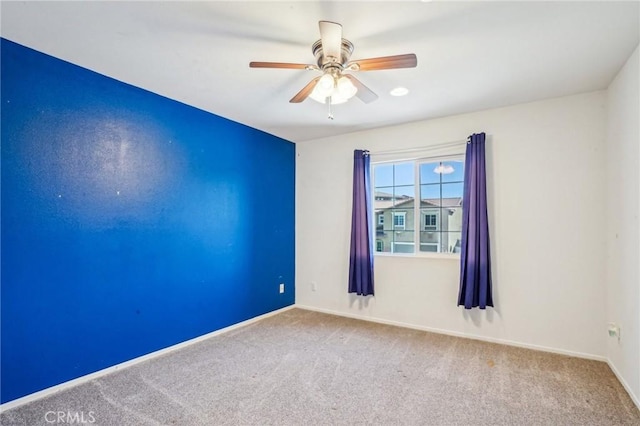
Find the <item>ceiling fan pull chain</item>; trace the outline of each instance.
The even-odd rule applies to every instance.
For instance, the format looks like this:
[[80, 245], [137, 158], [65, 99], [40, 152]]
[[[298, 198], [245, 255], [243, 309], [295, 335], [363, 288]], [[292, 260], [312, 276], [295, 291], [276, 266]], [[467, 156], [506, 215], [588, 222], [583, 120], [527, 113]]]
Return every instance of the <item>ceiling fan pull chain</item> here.
[[328, 119], [333, 120], [334, 118], [333, 114], [332, 113], [332, 103], [331, 101], [332, 99], [330, 95], [326, 100], [328, 105]]

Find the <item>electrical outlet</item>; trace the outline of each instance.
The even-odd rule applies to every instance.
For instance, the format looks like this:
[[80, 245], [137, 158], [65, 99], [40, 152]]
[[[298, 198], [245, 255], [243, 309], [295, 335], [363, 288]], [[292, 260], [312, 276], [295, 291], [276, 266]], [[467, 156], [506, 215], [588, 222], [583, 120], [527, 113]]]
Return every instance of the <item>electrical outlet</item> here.
[[284, 283], [280, 283], [279, 286], [279, 293], [284, 293], [285, 289], [285, 285]]
[[311, 290], [315, 292], [317, 289], [317, 283], [315, 281], [311, 281]]

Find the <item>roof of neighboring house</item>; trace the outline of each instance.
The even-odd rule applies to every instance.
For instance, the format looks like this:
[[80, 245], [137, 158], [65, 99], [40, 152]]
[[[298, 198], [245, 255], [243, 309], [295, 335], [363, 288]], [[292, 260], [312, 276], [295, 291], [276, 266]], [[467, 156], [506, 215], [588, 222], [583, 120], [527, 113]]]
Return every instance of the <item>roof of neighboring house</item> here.
[[390, 199], [412, 199], [414, 198], [409, 195], [395, 195], [390, 193], [380, 192], [378, 192], [378, 191], [374, 193], [374, 198], [377, 199], [385, 200]]
[[451, 197], [453, 198], [431, 199], [423, 199], [422, 202], [430, 204], [436, 206], [445, 207], [460, 207], [462, 204], [462, 197]]
[[[421, 199], [421, 207], [441, 207], [445, 208], [458, 207], [462, 205], [462, 197], [451, 197], [453, 198], [431, 199]], [[374, 208], [376, 212], [394, 207], [395, 208], [401, 208], [408, 203], [413, 202], [413, 198], [410, 197], [406, 198], [397, 197], [394, 202], [392, 195], [391, 198], [387, 200], [374, 200]], [[378, 196], [376, 192], [376, 198], [380, 198]]]
[[375, 191], [374, 193], [374, 197], [377, 198], [392, 198], [393, 196], [393, 194], [379, 191]]
[[376, 191], [374, 194], [374, 206], [376, 211], [383, 210], [408, 202], [413, 200], [413, 198], [409, 196], [405, 195], [401, 195], [395, 196], [393, 194], [384, 192]]

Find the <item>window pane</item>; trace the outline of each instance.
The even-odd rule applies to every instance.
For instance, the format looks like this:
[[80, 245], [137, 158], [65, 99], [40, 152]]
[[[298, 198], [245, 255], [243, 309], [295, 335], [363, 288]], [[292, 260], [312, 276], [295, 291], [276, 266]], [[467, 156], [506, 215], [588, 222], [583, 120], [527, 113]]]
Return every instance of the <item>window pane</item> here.
[[[392, 225], [376, 226], [376, 248], [379, 246], [383, 247], [383, 252], [388, 252], [392, 251], [392, 248], [401, 245], [405, 246], [409, 243], [413, 248], [414, 242], [414, 232], [412, 229], [402, 228], [401, 226], [393, 227]], [[408, 251], [400, 251], [405, 253]]]
[[464, 192], [463, 183], [447, 183], [442, 185], [442, 195], [443, 199], [446, 198], [459, 198], [463, 197]]
[[[393, 245], [393, 252], [400, 253], [414, 253], [414, 231], [408, 228], [405, 229], [396, 228], [388, 234], [391, 236]], [[398, 215], [397, 217], [404, 217], [406, 222], [407, 217], [403, 215]]]
[[464, 161], [447, 161], [442, 163], [443, 165], [442, 182], [464, 182]]
[[394, 205], [393, 187], [375, 187], [373, 206], [377, 215], [381, 214]]
[[374, 171], [375, 187], [389, 187], [393, 186], [393, 164], [382, 164], [380, 165], [374, 165]]
[[462, 207], [457, 207], [455, 208], [448, 208], [442, 210], [442, 230], [452, 232], [460, 232], [462, 229]]
[[403, 186], [396, 186], [394, 189], [394, 206], [402, 205], [402, 207], [406, 207], [408, 208], [413, 206], [413, 198], [415, 194], [415, 185], [405, 185]]
[[420, 196], [423, 204], [426, 202], [434, 206], [439, 206], [440, 190], [440, 184], [430, 184], [428, 185], [421, 185], [421, 192]]
[[414, 232], [411, 230], [397, 230], [393, 231], [393, 241], [396, 242], [413, 243], [414, 241]]
[[414, 162], [410, 162], [406, 163], [394, 164], [394, 185], [412, 185], [415, 183], [414, 166]]
[[442, 252], [455, 253], [460, 253], [461, 247], [461, 236], [462, 236], [461, 232], [443, 232], [441, 235], [441, 242]]
[[433, 170], [440, 164], [437, 162], [433, 163], [424, 163], [420, 164], [420, 184], [435, 183], [440, 183], [440, 175]]
[[420, 252], [438, 252], [440, 245], [440, 232], [434, 232], [422, 231], [420, 234]]

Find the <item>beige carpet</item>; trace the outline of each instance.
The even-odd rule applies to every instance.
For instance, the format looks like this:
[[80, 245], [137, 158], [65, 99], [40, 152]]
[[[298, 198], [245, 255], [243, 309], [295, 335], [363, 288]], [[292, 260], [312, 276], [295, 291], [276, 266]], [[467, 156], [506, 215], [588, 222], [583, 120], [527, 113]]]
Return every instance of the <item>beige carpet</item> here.
[[247, 326], [6, 412], [1, 415], [2, 425], [51, 425], [52, 412], [63, 412], [68, 419], [83, 416], [86, 424], [123, 426], [130, 425], [555, 425], [640, 425], [640, 413], [605, 363], [528, 350], [349, 319], [297, 309], [293, 309]]

